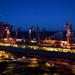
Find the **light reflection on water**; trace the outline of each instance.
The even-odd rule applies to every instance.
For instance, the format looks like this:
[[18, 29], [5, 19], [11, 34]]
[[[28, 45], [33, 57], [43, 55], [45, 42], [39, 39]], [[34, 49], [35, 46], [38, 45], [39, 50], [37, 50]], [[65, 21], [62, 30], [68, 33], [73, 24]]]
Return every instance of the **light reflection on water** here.
[[54, 62], [53, 63], [51, 59], [50, 62], [45, 60], [46, 59], [41, 60], [40, 58], [36, 58], [30, 57], [32, 58], [28, 58], [25, 56], [21, 56], [21, 58], [17, 58], [16, 61], [13, 61], [8, 58], [6, 60], [2, 55], [0, 58], [1, 63], [0, 61], [0, 75], [67, 75], [65, 74], [70, 75], [75, 75], [75, 68], [71, 70], [71, 69], [65, 67], [67, 66], [61, 65], [55, 65]]

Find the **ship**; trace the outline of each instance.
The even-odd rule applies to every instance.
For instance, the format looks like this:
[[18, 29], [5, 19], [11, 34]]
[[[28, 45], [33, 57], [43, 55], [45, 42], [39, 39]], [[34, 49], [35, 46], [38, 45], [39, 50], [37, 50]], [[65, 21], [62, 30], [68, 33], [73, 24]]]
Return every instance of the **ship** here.
[[[9, 28], [8, 27], [6, 31], [8, 31], [7, 33], [7, 37], [6, 38], [2, 38], [0, 44], [0, 50], [8, 51], [15, 52], [23, 53], [24, 54], [37, 55], [45, 57], [56, 58], [67, 59], [71, 60], [75, 60], [75, 43], [72, 43], [71, 40], [72, 34], [71, 36], [72, 32], [72, 26], [67, 23], [65, 25], [67, 31], [66, 35], [66, 39], [68, 39], [64, 41], [62, 40], [51, 40], [49, 36], [49, 39], [47, 39], [43, 37], [43, 40], [40, 39], [40, 31], [39, 27], [35, 28], [32, 26], [29, 30], [29, 39], [20, 38], [22, 39], [18, 38], [18, 33], [20, 29], [20, 27], [18, 28], [16, 32], [17, 34], [16, 33], [16, 38], [15, 39], [10, 37], [9, 35], [10, 31], [9, 33]], [[36, 29], [36, 39], [32, 39], [32, 33], [33, 29]], [[46, 30], [44, 27], [44, 37], [45, 35]]]

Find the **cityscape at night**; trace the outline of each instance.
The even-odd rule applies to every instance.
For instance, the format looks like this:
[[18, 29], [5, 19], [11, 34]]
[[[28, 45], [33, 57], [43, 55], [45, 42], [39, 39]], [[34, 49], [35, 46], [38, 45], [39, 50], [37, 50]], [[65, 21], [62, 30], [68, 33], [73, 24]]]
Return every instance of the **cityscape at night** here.
[[51, 0], [12, 0], [0, 0], [0, 39], [0, 75], [67, 75], [75, 75], [75, 14], [74, 16], [75, 10], [75, 1], [73, 0]]

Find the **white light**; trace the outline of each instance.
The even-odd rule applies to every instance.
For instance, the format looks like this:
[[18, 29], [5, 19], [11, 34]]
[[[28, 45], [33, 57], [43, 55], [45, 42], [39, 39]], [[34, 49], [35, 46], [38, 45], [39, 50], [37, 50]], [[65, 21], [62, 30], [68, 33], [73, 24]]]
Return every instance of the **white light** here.
[[30, 35], [31, 33], [31, 28], [29, 31]]

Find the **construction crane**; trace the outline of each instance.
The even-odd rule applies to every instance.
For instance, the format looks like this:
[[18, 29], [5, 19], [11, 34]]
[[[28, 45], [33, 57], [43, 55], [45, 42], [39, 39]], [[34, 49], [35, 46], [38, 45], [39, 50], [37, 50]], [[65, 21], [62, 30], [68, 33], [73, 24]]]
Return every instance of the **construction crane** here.
[[16, 31], [16, 38], [21, 38], [21, 32], [20, 34], [21, 30], [21, 27], [18, 27]]
[[65, 25], [66, 26], [67, 34], [66, 33], [67, 39], [67, 48], [69, 48], [71, 43], [71, 32], [72, 28], [71, 25], [67, 24], [69, 23], [67, 21]]
[[36, 36], [37, 44], [41, 43], [40, 42], [40, 28], [38, 27], [36, 27]]
[[7, 36], [7, 40], [9, 43], [10, 33], [9, 28], [7, 26], [5, 30], [6, 32]]
[[40, 41], [40, 29], [41, 28], [37, 27], [36, 28], [32, 26], [29, 30], [29, 43], [30, 43], [33, 36], [32, 36], [34, 29], [36, 32], [36, 38], [38, 44]]
[[43, 27], [43, 40], [45, 40], [46, 34], [46, 27]]
[[29, 30], [29, 44], [31, 42], [32, 36], [32, 32], [34, 28], [33, 25]]

